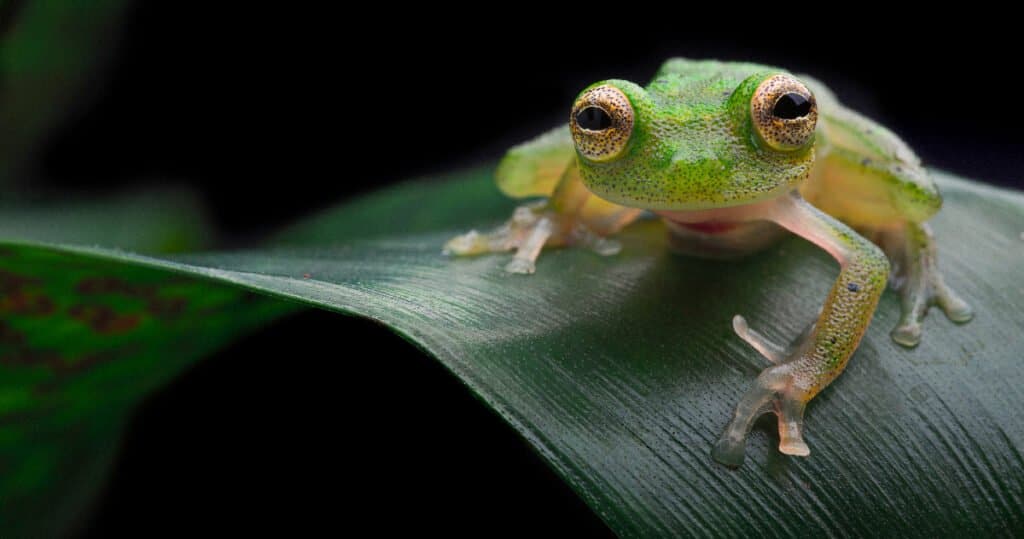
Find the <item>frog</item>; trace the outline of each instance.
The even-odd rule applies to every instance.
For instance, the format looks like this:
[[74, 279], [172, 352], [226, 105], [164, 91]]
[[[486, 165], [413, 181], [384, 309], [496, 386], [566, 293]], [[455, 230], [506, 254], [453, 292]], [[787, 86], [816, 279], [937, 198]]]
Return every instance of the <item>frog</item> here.
[[687, 255], [732, 260], [770, 247], [789, 234], [799, 236], [825, 251], [839, 264], [839, 272], [815, 319], [791, 342], [781, 345], [750, 327], [742, 314], [732, 317], [733, 331], [769, 362], [736, 405], [710, 456], [731, 468], [743, 464], [748, 436], [756, 419], [771, 411], [778, 417], [778, 451], [797, 457], [811, 454], [804, 438], [804, 413], [808, 403], [841, 374], [860, 343], [887, 286], [899, 293], [901, 314], [890, 338], [907, 349], [921, 342], [924, 317], [936, 305], [956, 324], [972, 319], [972, 307], [946, 283], [938, 268], [935, 238], [928, 221], [940, 210], [943, 197], [918, 156], [890, 129], [840, 103], [832, 91], [812, 77], [757, 63], [673, 58], [665, 61], [647, 86], [620, 79], [601, 80], [582, 89], [571, 106], [568, 122], [508, 150], [494, 173], [498, 189], [512, 198], [533, 200], [518, 207], [506, 223], [488, 232], [469, 231], [446, 242], [444, 252], [455, 257], [515, 251], [504, 270], [517, 274], [534, 274], [538, 257], [545, 248], [576, 247], [611, 257], [623, 248], [615, 235], [633, 222], [651, 216], [665, 222], [673, 249]]

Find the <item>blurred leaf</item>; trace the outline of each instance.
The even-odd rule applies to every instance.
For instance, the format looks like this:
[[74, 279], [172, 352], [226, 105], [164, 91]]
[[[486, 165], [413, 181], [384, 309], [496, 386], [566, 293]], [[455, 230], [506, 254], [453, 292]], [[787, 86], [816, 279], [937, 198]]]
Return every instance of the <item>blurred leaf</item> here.
[[118, 264], [41, 249], [5, 248], [0, 254], [0, 501], [0, 528], [5, 536], [54, 536], [76, 520], [104, 483], [123, 428], [143, 396], [171, 380], [195, 360], [205, 357], [238, 336], [294, 309], [294, 305], [264, 298], [234, 287], [214, 286], [187, 277], [131, 265]]
[[214, 244], [218, 235], [208, 221], [203, 208], [195, 196], [183, 189], [162, 187], [157, 189], [141, 189], [108, 195], [103, 200], [81, 199], [75, 201], [45, 202], [37, 201], [20, 205], [0, 205], [0, 239], [51, 241], [83, 245], [99, 245], [146, 253], [166, 253], [207, 248]]
[[[189, 277], [127, 264], [115, 264], [39, 248], [0, 247], [0, 536], [54, 536], [76, 521], [105, 481], [122, 429], [140, 400], [153, 389], [162, 386], [188, 366], [242, 334], [298, 307], [293, 304], [277, 301], [232, 287], [214, 286]], [[114, 195], [103, 202], [93, 201], [0, 208], [0, 238], [25, 242], [61, 239], [87, 245], [94, 244], [151, 253], [163, 253], [207, 246], [212, 235], [197, 203], [187, 192], [165, 188]]]
[[[746, 464], [735, 472], [713, 463], [708, 454], [736, 402], [764, 365], [730, 330], [731, 315], [741, 313], [770, 337], [783, 341], [797, 334], [819, 307], [837, 271], [831, 259], [796, 237], [749, 259], [726, 262], [690, 259], [667, 253], [664, 229], [656, 222], [640, 222], [623, 233], [624, 252], [609, 259], [576, 249], [545, 252], [533, 277], [505, 275], [505, 255], [453, 260], [440, 256], [440, 246], [452, 234], [505, 219], [512, 206], [491, 186], [488, 172], [478, 172], [442, 182], [408, 184], [371, 196], [289, 229], [278, 238], [279, 246], [260, 250], [153, 258], [99, 248], [7, 242], [23, 273], [77, 266], [136, 272], [204, 278], [205, 294], [224, 295], [227, 284], [382, 321], [438, 359], [496, 413], [517, 430], [615, 531], [623, 535], [723, 535], [727, 536], [1009, 534], [1024, 527], [1024, 420], [1024, 371], [1021, 367], [1024, 242], [1024, 197], [938, 174], [948, 204], [934, 222], [947, 279], [975, 304], [978, 314], [972, 323], [958, 328], [939, 316], [929, 318], [923, 344], [908, 352], [890, 341], [888, 332], [898, 319], [898, 298], [887, 292], [865, 340], [844, 375], [809, 406], [806, 428], [812, 456], [803, 460], [779, 455], [772, 422], [766, 419], [752, 435]], [[11, 409], [38, 408], [15, 392], [36, 382], [11, 382]], [[31, 473], [50, 457], [41, 453], [24, 471], [41, 486], [46, 476]], [[102, 362], [106, 369], [128, 368], [132, 360]], [[14, 364], [4, 379], [29, 379]], [[89, 406], [107, 405], [98, 393]], [[23, 421], [12, 411], [14, 431]]]
[[101, 68], [116, 39], [116, 27], [127, 0], [92, 0], [87, 2], [30, 0], [6, 0], [0, 8], [0, 15], [10, 17], [0, 24], [0, 147], [0, 186], [9, 183], [18, 166], [27, 161], [33, 149], [47, 131], [70, 112], [77, 101], [90, 93], [85, 90], [97, 82], [103, 72]]

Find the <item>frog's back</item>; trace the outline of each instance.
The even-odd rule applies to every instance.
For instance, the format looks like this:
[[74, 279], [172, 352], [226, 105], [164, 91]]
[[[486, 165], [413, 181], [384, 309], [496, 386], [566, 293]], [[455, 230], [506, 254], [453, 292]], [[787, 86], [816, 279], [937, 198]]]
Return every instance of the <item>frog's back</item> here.
[[723, 78], [739, 82], [756, 73], [769, 72], [786, 72], [786, 70], [761, 64], [742, 62], [725, 62], [717, 60], [695, 60], [683, 58], [672, 58], [663, 63], [655, 76], [654, 80], [667, 75], [675, 75], [685, 80], [698, 81]]
[[[847, 222], [880, 226], [903, 220], [923, 222], [937, 212], [942, 203], [938, 189], [914, 152], [897, 136], [883, 126], [841, 104], [827, 87], [811, 77], [796, 75], [813, 90], [819, 110], [816, 148], [817, 160], [811, 176], [800, 188], [803, 195], [826, 212]], [[717, 91], [732, 89], [751, 76], [787, 72], [782, 68], [753, 63], [673, 58], [663, 64], [649, 86], [653, 98], [661, 101], [662, 106], [685, 100], [689, 107], [713, 106], [726, 95]]]
[[890, 130], [867, 117], [842, 105], [826, 86], [811, 77], [800, 76], [816, 96], [819, 109], [816, 148], [816, 164], [810, 177], [800, 188], [801, 194], [819, 208], [853, 226], [883, 227], [900, 221], [925, 222], [941, 208], [942, 200], [938, 188], [920, 159], [906, 143]]

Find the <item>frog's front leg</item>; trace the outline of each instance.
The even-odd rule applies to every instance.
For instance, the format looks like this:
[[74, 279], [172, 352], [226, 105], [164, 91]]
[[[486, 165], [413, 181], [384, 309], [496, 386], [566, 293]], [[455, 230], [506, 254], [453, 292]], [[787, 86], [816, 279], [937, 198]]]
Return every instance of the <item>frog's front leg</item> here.
[[597, 200], [580, 181], [575, 167], [569, 168], [549, 198], [535, 203], [518, 207], [509, 221], [486, 234], [472, 231], [449, 240], [444, 247], [444, 253], [461, 256], [467, 256], [516, 250], [515, 256], [504, 268], [511, 273], [529, 274], [535, 272], [535, 262], [544, 247], [569, 245], [586, 247], [601, 255], [614, 255], [620, 250], [619, 242], [606, 237], [617, 232], [640, 214], [640, 210], [616, 206]]
[[901, 320], [891, 333], [892, 339], [903, 346], [914, 347], [921, 341], [921, 323], [931, 305], [938, 305], [949, 319], [957, 323], [965, 323], [974, 316], [970, 306], [946, 284], [938, 269], [933, 235], [927, 224], [910, 222], [878, 232], [876, 240], [891, 259], [894, 272], [892, 285], [901, 295]]
[[763, 342], [763, 338], [749, 332], [742, 322], [737, 326], [748, 341], [768, 351], [768, 356], [778, 360], [776, 364], [764, 370], [737, 406], [731, 421], [712, 452], [714, 458], [725, 465], [738, 466], [743, 461], [747, 436], [754, 421], [764, 412], [774, 411], [779, 417], [780, 451], [792, 455], [807, 456], [809, 450], [803, 439], [803, 416], [805, 405], [841, 373], [863, 336], [887, 282], [889, 263], [882, 251], [874, 244], [837, 220], [815, 208], [794, 193], [753, 207], [757, 217], [771, 220], [816, 244], [831, 254], [840, 263], [840, 273], [825, 302], [818, 318], [800, 342], [786, 351], [786, 358], [778, 355], [783, 348]]

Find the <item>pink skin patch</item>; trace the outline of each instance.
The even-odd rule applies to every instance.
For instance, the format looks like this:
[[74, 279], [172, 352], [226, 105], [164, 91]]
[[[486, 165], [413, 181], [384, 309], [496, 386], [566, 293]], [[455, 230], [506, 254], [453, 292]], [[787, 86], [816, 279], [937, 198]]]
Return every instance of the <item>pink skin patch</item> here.
[[689, 223], [674, 222], [679, 226], [705, 234], [711, 235], [724, 233], [735, 229], [739, 224], [734, 222], [712, 221]]
[[681, 211], [657, 211], [656, 213], [679, 226], [707, 234], [720, 234], [730, 231], [745, 222], [753, 220], [770, 220], [814, 243], [828, 252], [844, 266], [848, 260], [846, 246], [836, 240], [833, 232], [826, 227], [813, 215], [815, 211], [807, 212], [808, 205], [797, 195], [791, 194], [745, 205], [703, 210]]
[[744, 222], [749, 220], [751, 215], [734, 207], [728, 208], [693, 211], [663, 211], [655, 212], [665, 219], [680, 227], [703, 234], [710, 235], [722, 234], [734, 230]]

